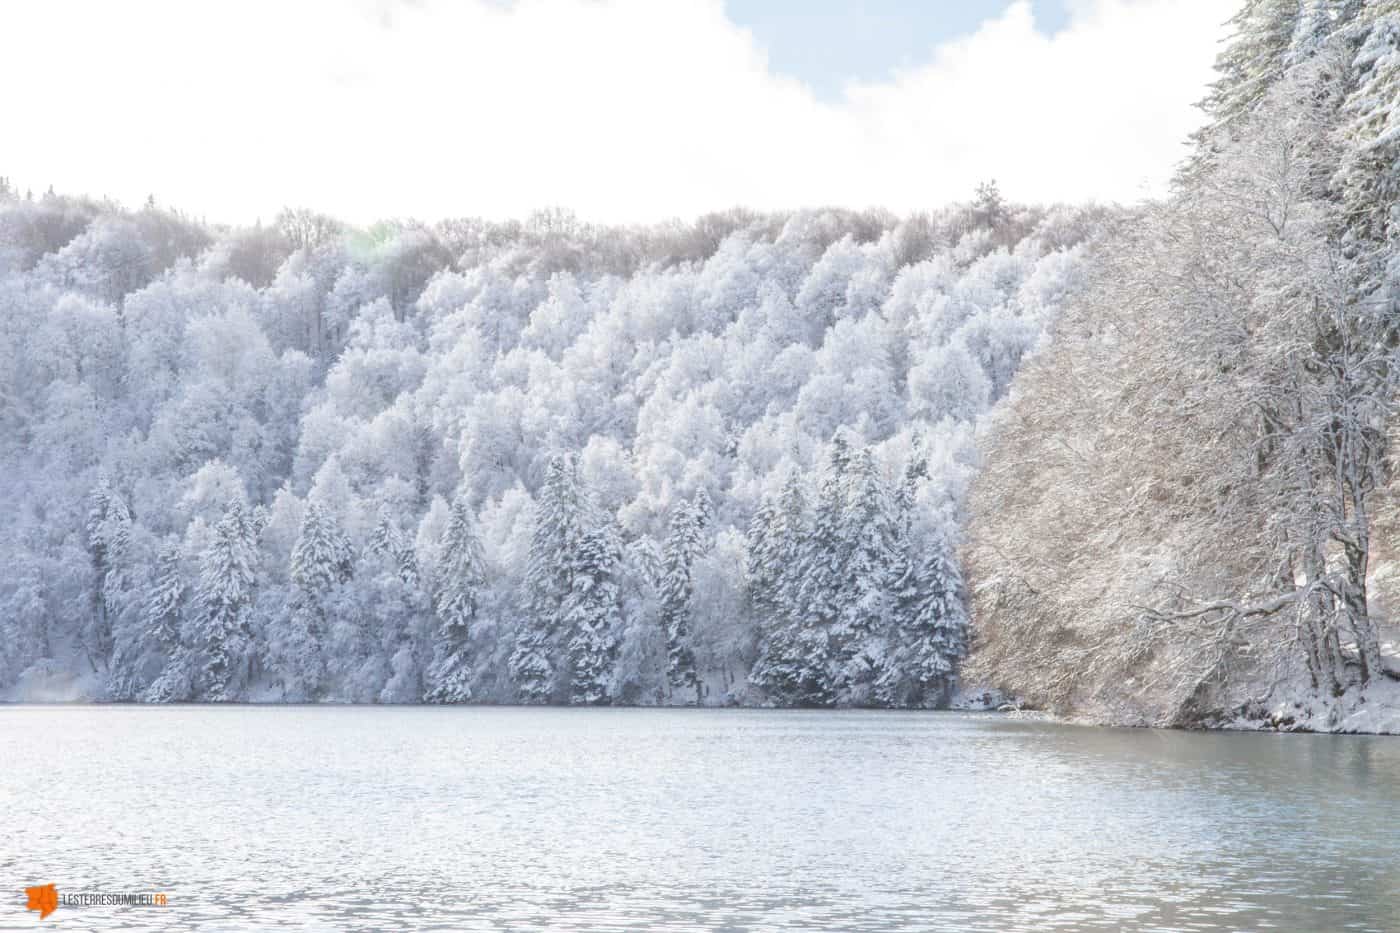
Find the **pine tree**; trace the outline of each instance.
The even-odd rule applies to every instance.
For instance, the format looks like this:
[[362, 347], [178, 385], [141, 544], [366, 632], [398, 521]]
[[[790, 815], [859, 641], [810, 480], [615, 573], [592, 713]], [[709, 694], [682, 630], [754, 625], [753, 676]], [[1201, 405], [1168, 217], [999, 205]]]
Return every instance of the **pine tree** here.
[[212, 540], [202, 556], [196, 597], [198, 608], [194, 632], [198, 655], [193, 673], [197, 689], [210, 701], [228, 701], [236, 698], [248, 676], [253, 647], [247, 617], [254, 596], [256, 552], [254, 529], [241, 502], [232, 502], [215, 527]]
[[845, 513], [838, 538], [841, 548], [847, 555], [842, 576], [844, 585], [837, 592], [838, 609], [832, 632], [832, 651], [838, 685], [848, 699], [862, 700], [869, 686], [879, 674], [892, 624], [899, 545], [899, 527], [888, 486], [868, 448], [860, 450], [851, 463]]
[[1008, 210], [995, 179], [978, 185], [973, 206], [973, 215], [978, 227], [994, 231], [1000, 228], [1007, 220]]
[[134, 574], [132, 546], [133, 520], [123, 497], [105, 485], [105, 479], [91, 498], [88, 534], [97, 574], [96, 607], [92, 624], [86, 629], [84, 641], [95, 672], [100, 664], [106, 667], [108, 694], [114, 700], [133, 699], [140, 690], [142, 645], [139, 614], [140, 608]]
[[571, 585], [571, 568], [566, 561], [571, 547], [578, 542], [575, 525], [577, 509], [576, 465], [571, 457], [557, 454], [549, 461], [535, 510], [535, 522], [526, 574], [527, 602], [525, 617], [521, 620], [509, 665], [510, 676], [526, 702], [545, 702], [553, 694], [555, 686], [557, 644], [563, 627], [560, 611]]
[[708, 497], [702, 488], [693, 502], [682, 502], [673, 512], [665, 545], [661, 600], [661, 619], [667, 646], [667, 678], [672, 687], [695, 689], [697, 706], [701, 700], [701, 689], [694, 653], [690, 643], [690, 624], [694, 562], [703, 552], [705, 543], [703, 532], [710, 519], [711, 508]]
[[564, 622], [570, 634], [568, 650], [571, 669], [570, 703], [582, 705], [600, 705], [610, 702], [609, 686], [616, 659], [616, 635], [621, 625], [617, 576], [622, 557], [621, 549], [612, 525], [604, 522], [584, 533], [578, 549], [571, 590], [564, 608]]
[[642, 537], [631, 542], [626, 549], [626, 556], [645, 585], [658, 591], [662, 586], [664, 574], [664, 559], [654, 540], [649, 537]]
[[530, 549], [526, 576], [527, 604], [509, 663], [510, 675], [522, 697], [529, 702], [545, 702], [558, 690], [558, 673], [569, 632], [563, 609], [572, 590], [574, 570], [581, 541], [587, 503], [582, 492], [577, 457], [562, 454], [551, 457], [535, 511], [535, 526]]
[[147, 595], [143, 617], [146, 638], [164, 658], [160, 673], [141, 695], [145, 702], [170, 702], [192, 699], [195, 687], [194, 681], [197, 664], [195, 648], [187, 638], [182, 622], [185, 586], [182, 571], [182, 557], [178, 539], [171, 538], [161, 549], [157, 570]]
[[321, 503], [313, 501], [307, 506], [299, 536], [291, 555], [290, 580], [292, 585], [290, 657], [283, 659], [290, 695], [317, 699], [324, 689], [326, 676], [325, 639], [328, 622], [324, 602], [333, 587], [350, 579], [353, 565], [353, 550], [347, 537], [336, 520]]
[[112, 601], [116, 587], [109, 585], [108, 578], [114, 567], [112, 532], [122, 532], [124, 524], [119, 517], [125, 505], [117, 506], [123, 500], [111, 490], [109, 478], [103, 473], [88, 499], [88, 511], [85, 524], [88, 548], [95, 576], [95, 584], [92, 594], [92, 614], [88, 622], [83, 626], [82, 639], [90, 667], [96, 673], [99, 662], [106, 663], [111, 653], [113, 636]]
[[851, 459], [849, 445], [843, 434], [838, 433], [833, 439], [827, 467], [823, 474], [814, 510], [812, 527], [799, 554], [799, 595], [803, 613], [824, 629], [829, 630], [837, 620], [839, 592], [844, 584], [845, 567], [848, 559], [847, 544], [843, 537], [847, 482]]
[[806, 670], [800, 702], [804, 705], [829, 705], [835, 698], [833, 635], [841, 613], [841, 599], [851, 552], [851, 542], [846, 538], [845, 515], [851, 456], [849, 443], [841, 431], [833, 439], [826, 469], [823, 474], [814, 509], [812, 526], [798, 554], [797, 569], [799, 577], [795, 607], [796, 642]]
[[185, 584], [182, 571], [182, 555], [178, 539], [171, 537], [161, 548], [158, 555], [156, 571], [145, 599], [142, 620], [145, 639], [169, 658], [179, 646], [181, 635], [181, 617], [184, 598]]
[[335, 585], [350, 580], [353, 568], [353, 551], [348, 538], [333, 515], [320, 503], [313, 501], [307, 506], [299, 536], [291, 555], [290, 580], [300, 594], [309, 598], [322, 596]]
[[88, 508], [85, 524], [89, 550], [99, 577], [106, 572], [106, 536], [104, 527], [111, 505], [112, 494], [109, 479], [103, 473], [88, 497]]
[[1233, 30], [1232, 38], [1217, 59], [1216, 69], [1220, 76], [1213, 84], [1203, 105], [1213, 121], [1198, 137], [1202, 142], [1225, 138], [1236, 122], [1248, 114], [1284, 69], [1300, 12], [1300, 0], [1245, 0], [1243, 5], [1228, 22]]
[[387, 505], [381, 505], [378, 512], [378, 518], [365, 549], [365, 558], [386, 560], [393, 566], [402, 583], [411, 589], [416, 588], [420, 580], [417, 558], [412, 541], [399, 530]]
[[[134, 587], [127, 593], [114, 583], [118, 573], [108, 573], [105, 598], [113, 623], [113, 652], [108, 674], [108, 695], [112, 700], [124, 701], [138, 699], [147, 689], [148, 667], [159, 657], [163, 668], [178, 645], [179, 604], [182, 586], [178, 578], [179, 547], [174, 550], [176, 581], [172, 594], [168, 552], [173, 545], [167, 544], [161, 551], [156, 570], [143, 595], [138, 595]], [[119, 531], [110, 535], [108, 553], [112, 555], [124, 554], [129, 544], [129, 533]], [[120, 559], [114, 566], [123, 566], [126, 559]], [[124, 512], [124, 506], [112, 511]]]
[[114, 494], [110, 497], [108, 512], [103, 525], [102, 533], [105, 540], [105, 555], [106, 571], [103, 576], [102, 587], [102, 598], [107, 618], [114, 621], [130, 605], [132, 586], [130, 562], [131, 552], [132, 518], [124, 499], [119, 495]]
[[812, 528], [801, 478], [795, 470], [788, 475], [777, 506], [768, 511], [772, 522], [765, 528], [751, 528], [749, 561], [750, 593], [761, 620], [759, 655], [748, 678], [779, 705], [825, 705], [831, 701], [830, 680], [826, 665], [826, 629], [819, 625], [803, 603], [804, 569]]
[[897, 535], [896, 548], [891, 573], [892, 649], [885, 659], [877, 680], [876, 698], [884, 705], [901, 705], [898, 696], [908, 655], [905, 635], [911, 621], [917, 615], [920, 598], [915, 548], [919, 545], [914, 539], [914, 520], [918, 488], [928, 477], [928, 467], [920, 445], [916, 445], [914, 454], [908, 462], [903, 480], [894, 496]]
[[371, 650], [376, 653], [374, 660], [382, 661], [385, 680], [376, 697], [379, 702], [391, 703], [421, 702], [429, 690], [424, 676], [432, 658], [423, 658], [424, 647], [433, 640], [423, 627], [431, 600], [425, 601], [419, 586], [417, 559], [413, 542], [399, 529], [388, 504], [380, 504], [378, 518], [366, 544], [357, 574], [374, 606], [371, 617], [381, 621], [377, 633], [371, 633]]
[[905, 574], [898, 585], [900, 602], [896, 626], [896, 649], [876, 685], [876, 696], [885, 704], [903, 706], [931, 706], [944, 704], [955, 686], [957, 666], [967, 654], [968, 617], [962, 578], [948, 542], [940, 536], [907, 561]]
[[746, 557], [745, 590], [751, 607], [760, 620], [772, 620], [780, 612], [779, 581], [781, 567], [778, 554], [779, 536], [777, 532], [779, 505], [775, 498], [768, 494], [763, 498], [748, 527], [746, 538]]
[[480, 543], [475, 530], [472, 512], [464, 494], [459, 494], [453, 504], [449, 522], [442, 541], [442, 567], [434, 602], [438, 625], [433, 659], [428, 669], [426, 701], [437, 703], [459, 703], [471, 699], [471, 661], [469, 646], [471, 627], [477, 615], [481, 588], [485, 583]]
[[380, 557], [392, 559], [398, 548], [400, 535], [387, 504], [381, 504], [378, 510], [376, 523], [365, 546], [365, 557]]
[[1338, 173], [1348, 231], [1358, 252], [1369, 248], [1379, 256], [1367, 265], [1376, 271], [1364, 279], [1365, 286], [1374, 290], [1383, 279], [1385, 268], [1400, 239], [1400, 214], [1394, 207], [1400, 196], [1400, 3], [1390, 0], [1366, 3], [1357, 13], [1349, 33], [1356, 38], [1356, 52], [1353, 60], [1352, 87], [1343, 103], [1345, 148]]
[[527, 573], [527, 607], [509, 663], [509, 672], [522, 697], [532, 703], [564, 696], [577, 703], [604, 703], [616, 653], [615, 638], [620, 616], [619, 572], [622, 552], [611, 517], [603, 514], [583, 489], [577, 455], [558, 455], [551, 459], [537, 505]]
[[920, 589], [924, 594], [910, 632], [915, 648], [911, 672], [920, 692], [921, 703], [945, 701], [955, 683], [956, 666], [967, 654], [968, 619], [964, 599], [962, 578], [948, 543], [941, 540], [931, 547], [920, 569]]

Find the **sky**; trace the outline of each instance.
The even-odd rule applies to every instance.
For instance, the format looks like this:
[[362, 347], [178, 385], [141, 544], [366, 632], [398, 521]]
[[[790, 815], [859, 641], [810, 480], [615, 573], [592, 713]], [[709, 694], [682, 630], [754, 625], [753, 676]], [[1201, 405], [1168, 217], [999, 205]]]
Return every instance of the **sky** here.
[[764, 210], [830, 205], [912, 211], [970, 197], [978, 183], [992, 178], [1017, 201], [1131, 201], [1161, 194], [1202, 114], [1193, 106], [1203, 95], [1231, 6], [1222, 0], [873, 0], [306, 0], [127, 0], [49, 0], [7, 7], [0, 85], [9, 89], [0, 136], [0, 171], [21, 187], [105, 196], [136, 206], [148, 196], [211, 221], [244, 223], [273, 217], [282, 206], [304, 206], [360, 224], [391, 217], [521, 217], [545, 207], [566, 207], [597, 223], [653, 222], [742, 205]]
[[[729, 0], [724, 5], [731, 20], [750, 30], [767, 54], [770, 70], [801, 79], [821, 100], [838, 101], [846, 84], [852, 81], [882, 81], [929, 60], [938, 44], [973, 34], [982, 23], [1003, 13], [1008, 0], [832, 0]], [[1068, 22], [1068, 0], [1036, 0], [1032, 5], [1034, 23], [1039, 31], [1051, 36]]]

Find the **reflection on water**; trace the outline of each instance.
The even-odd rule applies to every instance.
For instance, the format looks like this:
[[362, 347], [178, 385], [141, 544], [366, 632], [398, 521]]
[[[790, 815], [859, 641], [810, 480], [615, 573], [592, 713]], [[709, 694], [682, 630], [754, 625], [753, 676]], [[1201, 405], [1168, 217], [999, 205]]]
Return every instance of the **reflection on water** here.
[[951, 713], [435, 708], [184, 707], [180, 708], [0, 707], [1, 872], [13, 882], [9, 904], [0, 899], [0, 928], [38, 919], [24, 911], [23, 885], [53, 882], [62, 890], [164, 892], [168, 908], [64, 907], [50, 919], [98, 929], [218, 927], [425, 928], [714, 929], [1178, 930], [1243, 929], [1383, 930], [1400, 927], [1400, 738], [1201, 734], [1079, 728]]

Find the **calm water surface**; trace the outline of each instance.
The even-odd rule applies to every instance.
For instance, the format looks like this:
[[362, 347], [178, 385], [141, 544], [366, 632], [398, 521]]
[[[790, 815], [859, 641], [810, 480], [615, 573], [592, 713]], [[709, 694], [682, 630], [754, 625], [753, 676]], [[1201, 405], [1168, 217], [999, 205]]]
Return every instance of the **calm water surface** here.
[[276, 925], [320, 929], [836, 929], [1029, 930], [1400, 929], [1400, 738], [1197, 734], [1076, 728], [983, 715], [825, 712], [443, 708], [182, 707], [0, 707], [0, 876], [0, 928], [37, 929], [38, 915], [24, 910], [23, 886], [53, 882], [60, 891], [166, 891], [168, 908], [62, 907], [44, 923], [58, 929], [260, 929]]

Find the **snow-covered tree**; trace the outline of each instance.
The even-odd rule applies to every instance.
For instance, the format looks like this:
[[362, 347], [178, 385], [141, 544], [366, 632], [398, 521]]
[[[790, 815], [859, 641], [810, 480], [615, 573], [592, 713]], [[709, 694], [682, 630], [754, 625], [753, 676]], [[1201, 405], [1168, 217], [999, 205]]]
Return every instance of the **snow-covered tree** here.
[[899, 606], [891, 644], [892, 650], [876, 685], [876, 697], [886, 704], [904, 706], [934, 706], [946, 701], [955, 687], [958, 666], [967, 653], [969, 623], [961, 576], [951, 547], [944, 540], [936, 539], [919, 547], [903, 565], [903, 573], [899, 585]]
[[694, 590], [692, 577], [695, 560], [704, 552], [707, 542], [705, 534], [711, 515], [711, 504], [702, 487], [694, 500], [681, 503], [673, 512], [664, 551], [664, 567], [661, 588], [661, 621], [665, 633], [667, 649], [667, 678], [672, 688], [696, 691], [696, 704], [701, 701], [700, 684], [690, 633], [691, 604]]
[[453, 503], [449, 523], [442, 541], [438, 583], [434, 597], [434, 608], [438, 623], [432, 661], [427, 672], [426, 701], [440, 703], [460, 703], [471, 699], [472, 660], [470, 650], [472, 627], [478, 612], [484, 578], [481, 549], [471, 509], [464, 495], [459, 494]]
[[1397, 385], [1393, 225], [1397, 190], [1390, 121], [1398, 13], [1391, 2], [1246, 2], [1207, 109], [1214, 120], [1170, 202], [1146, 208], [1097, 252], [1086, 289], [1058, 323], [1053, 351], [1019, 373], [1016, 397], [987, 446], [986, 467], [972, 494], [967, 568], [978, 627], [972, 672], [1035, 703], [1116, 721], [1193, 724], [1285, 703], [1313, 704], [1322, 722], [1337, 721], [1386, 671], [1375, 614], [1377, 504], [1387, 497]]
[[813, 530], [800, 475], [794, 470], [788, 476], [777, 504], [767, 512], [768, 522], [760, 524], [758, 516], [750, 530], [748, 571], [750, 598], [760, 616], [760, 653], [748, 677], [775, 702], [784, 705], [819, 705], [831, 701], [830, 679], [827, 668], [827, 630], [809, 609], [803, 593]]
[[616, 658], [616, 640], [621, 624], [618, 578], [622, 555], [615, 532], [609, 523], [603, 522], [585, 531], [580, 539], [572, 573], [572, 586], [564, 604], [562, 620], [569, 633], [568, 656], [570, 669], [569, 700], [573, 704], [596, 705], [612, 702], [609, 690]]
[[892, 575], [898, 563], [900, 525], [886, 481], [868, 446], [855, 454], [851, 461], [847, 498], [839, 539], [848, 553], [843, 572], [844, 579], [838, 593], [838, 609], [831, 631], [831, 647], [839, 688], [851, 697], [866, 701], [873, 682], [885, 665], [894, 614], [897, 581]]
[[257, 544], [253, 526], [242, 503], [233, 501], [214, 529], [211, 540], [201, 557], [196, 595], [197, 611], [193, 621], [192, 639], [196, 652], [194, 679], [201, 699], [213, 701], [237, 700], [250, 678], [254, 647], [247, 617], [252, 605], [256, 578]]
[[587, 515], [576, 458], [570, 455], [555, 455], [549, 461], [543, 486], [537, 500], [526, 581], [528, 593], [527, 616], [520, 621], [510, 662], [511, 677], [522, 697], [533, 702], [542, 702], [555, 694], [563, 641], [568, 637], [568, 623], [564, 617], [565, 605], [571, 593]]
[[312, 501], [306, 507], [299, 536], [292, 551], [289, 576], [292, 592], [287, 637], [281, 646], [283, 654], [276, 660], [283, 672], [285, 690], [290, 699], [318, 699], [324, 691], [327, 674], [326, 643], [329, 622], [326, 603], [334, 587], [350, 579], [353, 565], [353, 551], [349, 540], [336, 519], [320, 501]]

